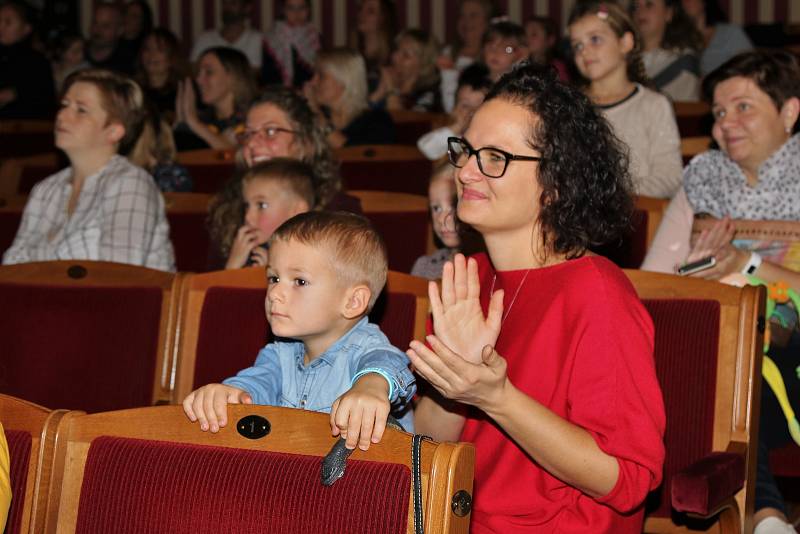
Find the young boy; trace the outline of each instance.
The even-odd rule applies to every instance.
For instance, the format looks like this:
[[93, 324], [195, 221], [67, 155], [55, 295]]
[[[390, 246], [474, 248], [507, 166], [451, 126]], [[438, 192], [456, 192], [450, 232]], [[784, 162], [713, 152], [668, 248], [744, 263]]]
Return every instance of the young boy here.
[[278, 339], [261, 350], [253, 366], [218, 384], [210, 384], [193, 391], [182, 403], [190, 421], [199, 421], [202, 430], [215, 432], [227, 423], [227, 403], [249, 403], [285, 406], [325, 412], [330, 411], [332, 432], [345, 438], [347, 447], [365, 449], [381, 439], [390, 410], [407, 430], [411, 430], [412, 416], [409, 403], [416, 389], [407, 356], [389, 343], [388, 339], [366, 317], [384, 286], [387, 274], [386, 248], [380, 237], [364, 217], [342, 212], [308, 212], [294, 217], [279, 227], [270, 238], [266, 315], [272, 331]]
[[242, 178], [242, 193], [244, 205], [244, 224], [236, 231], [225, 268], [232, 269], [255, 265], [265, 266], [268, 262], [267, 243], [276, 228], [294, 215], [309, 211], [314, 207], [313, 171], [309, 165], [298, 160], [283, 158], [277, 158], [254, 165], [246, 171]]
[[527, 46], [527, 37], [524, 29], [519, 25], [511, 22], [503, 21], [491, 25], [484, 36], [482, 53], [484, 62], [489, 70], [489, 77], [492, 82], [497, 82], [502, 75], [510, 71], [514, 64], [526, 58], [529, 54]]

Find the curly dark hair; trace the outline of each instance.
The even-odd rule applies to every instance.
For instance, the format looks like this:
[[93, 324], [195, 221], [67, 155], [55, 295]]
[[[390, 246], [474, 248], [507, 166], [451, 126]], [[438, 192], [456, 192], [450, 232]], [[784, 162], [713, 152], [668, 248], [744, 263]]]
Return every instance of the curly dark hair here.
[[[299, 159], [312, 167], [314, 177], [315, 209], [324, 209], [338, 193], [341, 189], [341, 180], [337, 164], [325, 135], [316, 120], [316, 116], [309, 106], [305, 98], [289, 88], [277, 85], [268, 87], [251, 105], [250, 109], [268, 103], [275, 105], [286, 113], [297, 142], [302, 148]], [[241, 174], [237, 174], [223, 186], [222, 190], [212, 200], [209, 211], [208, 226], [212, 241], [223, 256], [227, 257], [237, 230], [244, 219], [244, 205], [242, 199]]]
[[525, 108], [537, 118], [531, 129], [528, 145], [541, 154], [537, 179], [541, 189], [539, 223], [542, 240], [552, 252], [563, 254], [569, 259], [579, 257], [588, 250], [620, 239], [630, 227], [633, 208], [632, 186], [627, 149], [614, 135], [611, 127], [587, 97], [578, 89], [561, 82], [555, 69], [526, 61], [502, 77], [484, 100], [501, 99]]

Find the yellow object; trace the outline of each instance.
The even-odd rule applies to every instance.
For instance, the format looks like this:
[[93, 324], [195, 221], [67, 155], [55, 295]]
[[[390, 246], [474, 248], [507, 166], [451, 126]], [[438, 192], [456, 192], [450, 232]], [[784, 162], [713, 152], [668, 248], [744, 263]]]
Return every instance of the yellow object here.
[[795, 442], [800, 446], [800, 425], [797, 420], [794, 412], [789, 402], [787, 393], [782, 376], [777, 366], [770, 357], [764, 355], [762, 367], [762, 375], [772, 389], [776, 396], [787, 420], [790, 434]]
[[10, 465], [8, 445], [6, 440], [4, 430], [0, 422], [0, 533], [5, 529], [8, 513], [10, 506], [12, 495], [10, 481]]

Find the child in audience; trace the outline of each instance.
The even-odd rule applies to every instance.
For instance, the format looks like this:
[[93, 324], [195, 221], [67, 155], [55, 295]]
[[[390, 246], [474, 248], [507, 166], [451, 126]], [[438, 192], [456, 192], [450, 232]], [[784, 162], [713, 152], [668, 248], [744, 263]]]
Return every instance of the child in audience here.
[[636, 29], [627, 13], [617, 5], [609, 2], [591, 1], [576, 4], [569, 18], [568, 30], [576, 66], [585, 80], [584, 91], [611, 124], [616, 135], [629, 147], [630, 169], [637, 194], [660, 198], [671, 198], [681, 184], [682, 168], [679, 134], [672, 105], [666, 97], [645, 87], [646, 79], [641, 58], [641, 43]]
[[439, 244], [444, 246], [431, 254], [418, 258], [412, 267], [411, 274], [433, 280], [442, 278], [442, 269], [446, 261], [451, 261], [454, 255], [459, 251], [460, 239], [455, 222], [456, 190], [452, 165], [447, 161], [442, 161], [435, 168], [430, 180], [428, 193], [431, 216], [434, 234]]
[[347, 447], [365, 449], [381, 440], [390, 409], [407, 430], [412, 420], [409, 402], [415, 391], [415, 380], [408, 368], [408, 357], [392, 345], [376, 325], [369, 323], [367, 315], [385, 284], [387, 273], [387, 252], [382, 239], [365, 218], [345, 212], [309, 212], [294, 217], [279, 227], [270, 239], [266, 317], [277, 340], [268, 344], [259, 352], [254, 365], [217, 384], [210, 384], [193, 391], [182, 403], [190, 421], [199, 421], [201, 430], [216, 432], [227, 423], [227, 404], [250, 403], [284, 406], [331, 413], [332, 434], [346, 438]]
[[244, 207], [244, 223], [237, 231], [233, 239], [225, 269], [235, 269], [253, 265], [267, 265], [269, 257], [267, 244], [276, 228], [295, 215], [310, 211], [314, 205], [313, 172], [310, 166], [298, 160], [283, 158], [277, 158], [254, 165], [245, 171], [242, 181], [242, 192]]
[[456, 92], [456, 104], [450, 116], [452, 122], [446, 126], [434, 130], [422, 136], [417, 142], [418, 149], [429, 159], [436, 160], [446, 155], [448, 137], [461, 135], [466, 127], [473, 112], [479, 107], [492, 84], [488, 77], [488, 71], [483, 64], [474, 64], [464, 69], [459, 79], [458, 88]]
[[491, 25], [484, 36], [482, 56], [485, 64], [489, 70], [489, 77], [492, 82], [496, 82], [504, 74], [510, 71], [514, 64], [528, 57], [527, 38], [524, 29], [518, 24], [506, 21], [502, 21]]
[[529, 59], [540, 64], [551, 65], [555, 68], [559, 74], [559, 78], [563, 81], [569, 81], [569, 72], [566, 64], [560, 59], [555, 56], [555, 50], [558, 37], [557, 27], [554, 21], [550, 18], [542, 16], [532, 16], [525, 23], [524, 27], [527, 39], [527, 43], [529, 54]]

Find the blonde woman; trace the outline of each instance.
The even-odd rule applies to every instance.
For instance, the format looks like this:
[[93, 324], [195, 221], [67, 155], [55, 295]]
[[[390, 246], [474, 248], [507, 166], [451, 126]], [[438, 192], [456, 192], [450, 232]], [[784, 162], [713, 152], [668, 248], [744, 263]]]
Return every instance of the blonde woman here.
[[327, 129], [329, 143], [334, 148], [363, 144], [389, 144], [395, 142], [395, 129], [390, 115], [384, 109], [369, 109], [365, 61], [358, 52], [342, 48], [319, 53], [313, 78], [305, 87], [305, 94], [311, 105], [317, 112]]
[[440, 75], [436, 63], [439, 47], [434, 37], [424, 30], [416, 29], [408, 29], [397, 35], [396, 48], [392, 55], [391, 64], [383, 69], [379, 86], [370, 96], [370, 102], [377, 106], [383, 105], [390, 110], [402, 109], [429, 112], [442, 112], [442, 106], [440, 87]]

